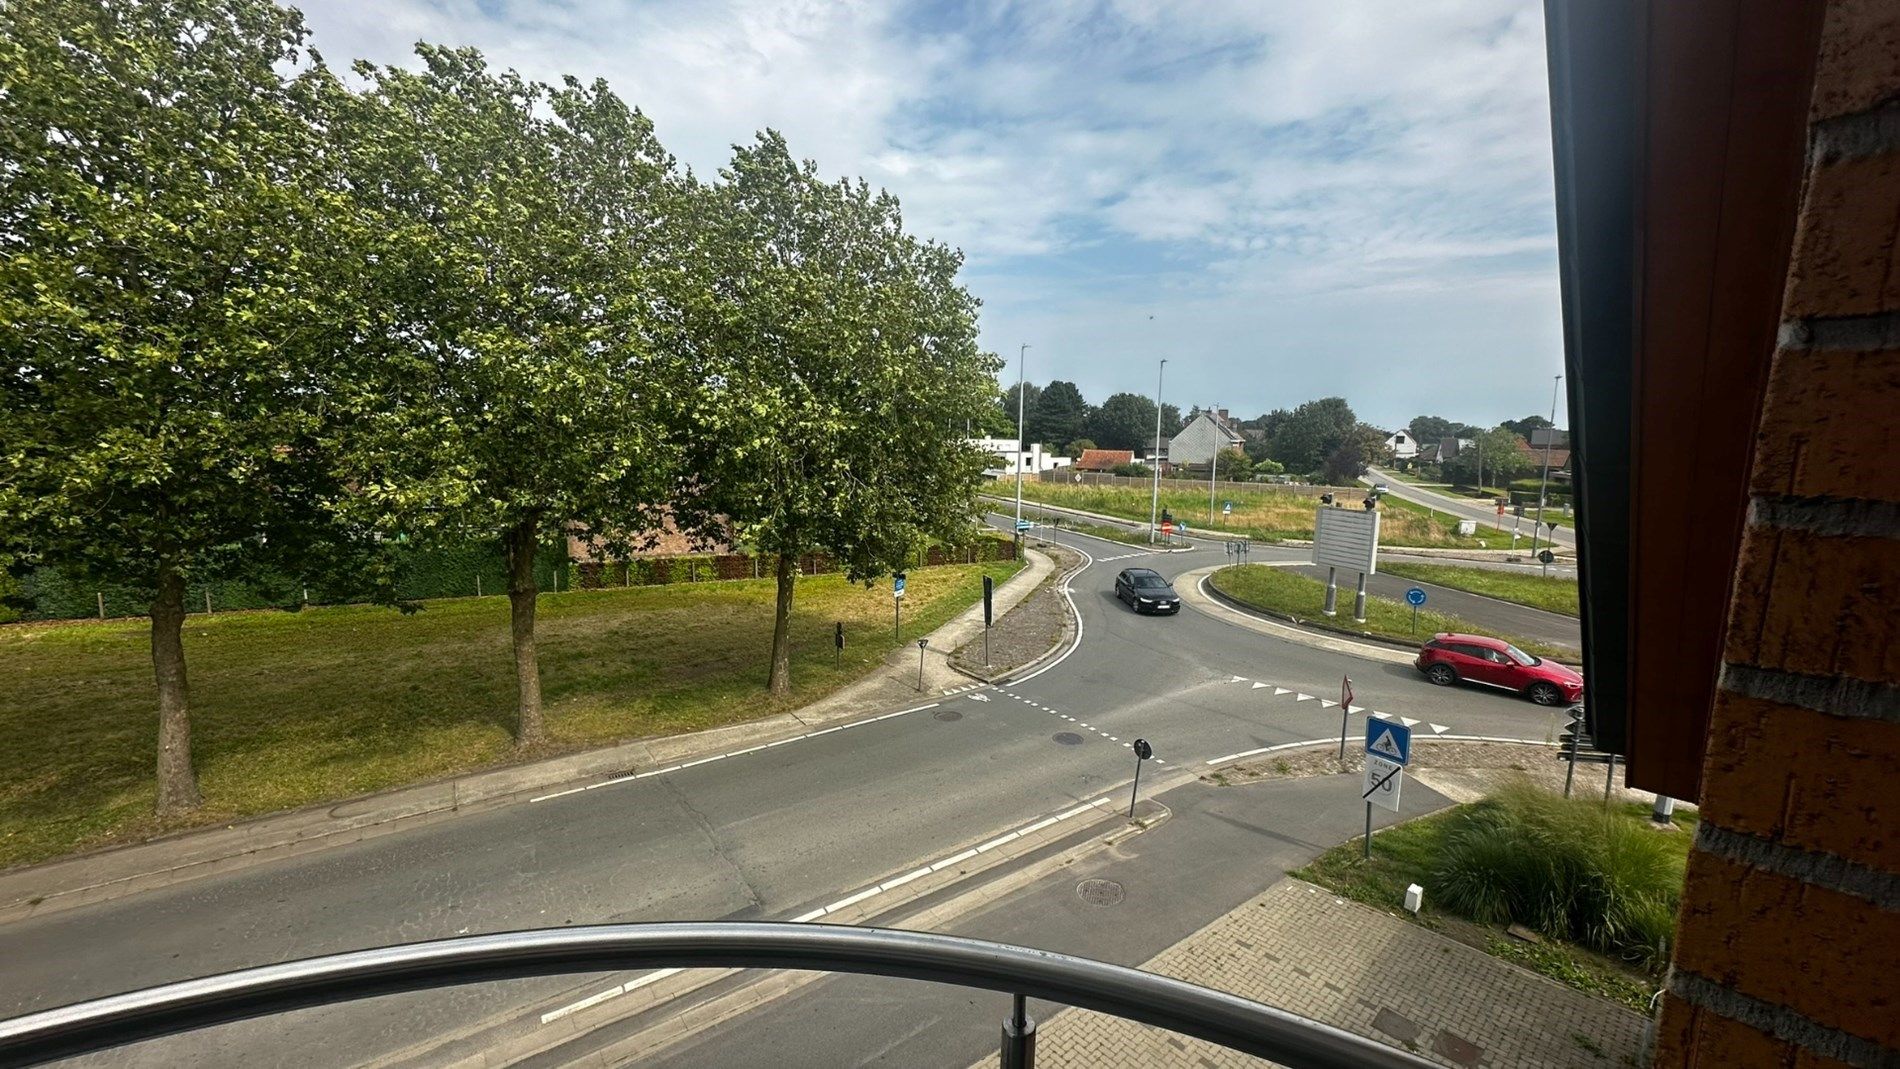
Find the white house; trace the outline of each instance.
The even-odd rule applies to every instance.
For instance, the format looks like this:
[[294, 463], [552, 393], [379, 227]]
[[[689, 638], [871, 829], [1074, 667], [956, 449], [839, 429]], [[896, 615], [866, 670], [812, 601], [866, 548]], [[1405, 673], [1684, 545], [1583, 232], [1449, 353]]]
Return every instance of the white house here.
[[1243, 448], [1246, 438], [1229, 422], [1227, 409], [1201, 411], [1176, 435], [1169, 440], [1166, 456], [1170, 464], [1191, 466], [1208, 464], [1220, 451]]
[[1041, 444], [1031, 443], [1026, 453], [1021, 450], [1017, 439], [990, 438], [974, 438], [967, 440], [979, 450], [1000, 459], [1000, 464], [993, 464], [985, 469], [985, 474], [993, 478], [1013, 477], [1019, 469], [1025, 476], [1032, 476], [1041, 472], [1072, 465], [1073, 458], [1054, 455], [1045, 451]]
[[1417, 458], [1419, 447], [1418, 443], [1407, 430], [1400, 430], [1389, 436], [1385, 441], [1385, 448], [1395, 461], [1405, 461]]

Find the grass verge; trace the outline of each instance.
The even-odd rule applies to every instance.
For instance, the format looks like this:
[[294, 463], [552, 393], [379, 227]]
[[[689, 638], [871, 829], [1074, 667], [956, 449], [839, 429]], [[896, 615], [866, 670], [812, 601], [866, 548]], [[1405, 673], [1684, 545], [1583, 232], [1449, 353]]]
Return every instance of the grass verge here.
[[[1376, 834], [1371, 859], [1363, 859], [1361, 839], [1336, 847], [1291, 874], [1354, 900], [1413, 919], [1420, 924], [1567, 985], [1645, 1013], [1666, 961], [1683, 866], [1692, 836], [1693, 818], [1679, 819], [1677, 835], [1645, 828], [1646, 807], [1639, 805], [1605, 814], [1593, 801], [1570, 801], [1524, 784], [1507, 788], [1483, 801], [1407, 822]], [[1485, 874], [1504, 884], [1524, 874], [1535, 875], [1517, 911], [1472, 913], [1459, 889]], [[1475, 846], [1499, 845], [1509, 839], [1508, 863], [1471, 864]], [[1606, 929], [1605, 914], [1648, 914], [1613, 938], [1595, 937]], [[1408, 884], [1425, 887], [1424, 907], [1415, 919], [1398, 909]], [[1541, 941], [1529, 942], [1505, 935], [1502, 928], [1513, 921], [1541, 932]], [[1559, 915], [1548, 908], [1552, 902], [1568, 907]], [[1617, 895], [1598, 894], [1603, 887], [1615, 887]]]
[[1425, 609], [1417, 610], [1415, 627], [1412, 607], [1400, 601], [1368, 595], [1366, 621], [1363, 625], [1351, 619], [1352, 589], [1343, 586], [1339, 594], [1341, 615], [1329, 618], [1321, 614], [1326, 584], [1283, 568], [1264, 565], [1244, 565], [1224, 567], [1212, 574], [1209, 582], [1218, 592], [1247, 607], [1292, 618], [1305, 625], [1357, 636], [1367, 635], [1407, 642], [1421, 642], [1438, 632], [1481, 634], [1504, 639], [1532, 654], [1559, 660], [1574, 656], [1574, 652], [1476, 625], [1456, 615]]
[[1575, 579], [1500, 570], [1402, 562], [1382, 562], [1380, 566], [1384, 572], [1574, 617], [1580, 616], [1579, 587]]
[[[183, 823], [161, 825], [151, 814], [156, 722], [147, 625], [141, 620], [16, 624], [0, 628], [0, 732], [13, 742], [0, 750], [0, 868], [42, 860], [75, 850], [395, 787], [511, 761], [514, 688], [506, 597], [436, 600], [414, 615], [365, 606], [193, 615], [186, 624], [196, 762], [206, 805]], [[893, 646], [891, 597], [885, 585], [867, 589], [835, 575], [800, 579], [792, 624], [794, 692], [776, 700], [765, 693], [775, 584], [751, 580], [546, 594], [539, 600], [537, 636], [551, 752], [697, 730], [767, 716], [812, 702], [873, 670]], [[903, 644], [939, 626], [980, 597], [982, 575], [1001, 579], [1017, 570], [1015, 561], [912, 569], [904, 607]], [[835, 662], [831, 636], [836, 622], [845, 624], [846, 648]]]
[[[1214, 537], [1245, 537], [1265, 541], [1312, 538], [1316, 498], [1259, 484], [1233, 484], [1219, 488], [1219, 497], [1233, 502], [1233, 514], [1220, 517], [1212, 526], [1203, 522], [1208, 513], [1208, 497], [1203, 491], [1162, 490], [1159, 504], [1190, 525], [1190, 533]], [[1025, 482], [1023, 489], [1025, 499], [1144, 522], [1150, 517], [1151, 490], [1134, 487]], [[1456, 519], [1442, 514], [1435, 519], [1424, 507], [1408, 508], [1401, 502], [1399, 508], [1387, 508], [1381, 523], [1380, 544], [1390, 546], [1480, 548], [1480, 538], [1456, 535]]]

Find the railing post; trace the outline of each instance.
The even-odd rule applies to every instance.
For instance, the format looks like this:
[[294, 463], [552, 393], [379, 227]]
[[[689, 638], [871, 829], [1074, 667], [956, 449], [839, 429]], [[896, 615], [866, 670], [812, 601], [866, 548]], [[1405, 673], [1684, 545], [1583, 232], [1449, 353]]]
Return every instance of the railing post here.
[[1013, 1014], [1003, 1022], [1000, 1063], [1003, 1069], [1033, 1069], [1035, 1058], [1035, 1044], [1036, 1022], [1027, 1016], [1025, 995], [1013, 995]]

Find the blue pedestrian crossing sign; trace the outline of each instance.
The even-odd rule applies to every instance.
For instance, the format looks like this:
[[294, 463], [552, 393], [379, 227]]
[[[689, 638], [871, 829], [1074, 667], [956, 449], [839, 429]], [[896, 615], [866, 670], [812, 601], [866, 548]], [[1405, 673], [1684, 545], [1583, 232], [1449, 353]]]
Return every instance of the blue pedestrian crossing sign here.
[[1367, 725], [1366, 754], [1403, 766], [1408, 765], [1411, 740], [1411, 729], [1400, 724], [1368, 717]]
[[1426, 592], [1420, 588], [1414, 587], [1407, 590], [1405, 596], [1408, 603], [1414, 607], [1422, 606], [1427, 600]]

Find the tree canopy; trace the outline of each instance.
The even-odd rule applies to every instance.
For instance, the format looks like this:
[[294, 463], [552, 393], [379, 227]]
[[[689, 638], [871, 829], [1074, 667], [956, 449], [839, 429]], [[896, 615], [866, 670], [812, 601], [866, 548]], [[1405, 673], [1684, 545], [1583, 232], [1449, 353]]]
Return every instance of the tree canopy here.
[[1269, 456], [1290, 471], [1305, 473], [1318, 471], [1322, 465], [1359, 426], [1357, 418], [1344, 398], [1330, 397], [1302, 403], [1283, 419], [1270, 435]]

